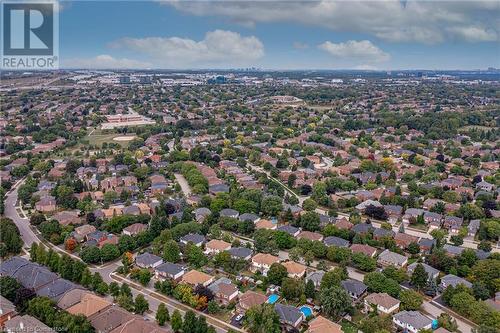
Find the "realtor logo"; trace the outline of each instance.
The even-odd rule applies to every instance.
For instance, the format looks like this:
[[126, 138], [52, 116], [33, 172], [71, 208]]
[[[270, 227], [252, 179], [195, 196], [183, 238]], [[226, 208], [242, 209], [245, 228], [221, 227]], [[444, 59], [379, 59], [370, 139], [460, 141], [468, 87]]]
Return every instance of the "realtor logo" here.
[[2, 1], [2, 67], [4, 70], [9, 69], [18, 69], [22, 70], [31, 69], [57, 69], [58, 65], [58, 17], [57, 2], [53, 1], [33, 1], [29, 2], [19, 1]]

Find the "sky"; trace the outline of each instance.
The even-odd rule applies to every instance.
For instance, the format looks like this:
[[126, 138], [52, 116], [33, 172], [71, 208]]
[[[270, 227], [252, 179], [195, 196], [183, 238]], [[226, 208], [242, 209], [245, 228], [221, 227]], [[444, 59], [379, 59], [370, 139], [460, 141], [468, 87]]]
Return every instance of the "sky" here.
[[206, 68], [221, 69], [254, 67], [265, 69], [363, 69], [384, 70], [407, 69], [483, 69], [490, 67], [500, 68], [500, 1], [480, 1], [382, 0], [360, 1], [355, 0], [257, 1], [219, 1], [204, 0], [190, 1], [175, 0], [171, 1], [85, 1], [61, 2], [59, 17], [60, 59], [63, 68], [121, 69], [193, 69]]

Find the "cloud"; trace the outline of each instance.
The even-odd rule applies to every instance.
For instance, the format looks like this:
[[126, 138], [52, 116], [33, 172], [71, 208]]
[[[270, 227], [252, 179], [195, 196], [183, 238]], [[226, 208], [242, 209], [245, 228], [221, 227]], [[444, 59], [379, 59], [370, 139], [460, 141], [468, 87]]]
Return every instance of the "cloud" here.
[[354, 40], [350, 40], [345, 42], [339, 43], [335, 43], [327, 41], [317, 46], [319, 49], [323, 50], [336, 57], [343, 58], [353, 58], [359, 60], [364, 60], [377, 63], [380, 62], [388, 61], [390, 58], [389, 54], [386, 53], [376, 46], [371, 42], [367, 40], [356, 41]]
[[62, 67], [65, 68], [104, 69], [140, 69], [151, 68], [152, 65], [149, 63], [126, 58], [115, 58], [107, 54], [103, 54], [92, 58], [79, 58], [64, 60], [62, 62]]
[[448, 29], [448, 31], [454, 34], [459, 38], [471, 42], [489, 42], [498, 40], [498, 33], [493, 30], [487, 30], [481, 27], [473, 26], [467, 26], [463, 27], [453, 27]]
[[[350, 1], [340, 0], [284, 1], [193, 1], [172, 0], [161, 2], [183, 12], [198, 16], [217, 16], [226, 17], [230, 20], [248, 26], [261, 22], [296, 22], [308, 25], [321, 26], [337, 31], [345, 31], [361, 33], [366, 33], [384, 40], [394, 42], [416, 42], [428, 44], [432, 44], [455, 38], [460, 38], [466, 41], [490, 41], [493, 36], [498, 40], [500, 2], [487, 0], [471, 0], [425, 1], [409, 0], [403, 3], [399, 0], [369, 1], [354, 0]], [[486, 36], [478, 33], [462, 32], [456, 32], [473, 26], [486, 31], [494, 31]]]
[[293, 45], [293, 48], [301, 50], [299, 49], [305, 49], [309, 48], [309, 45], [306, 43], [304, 43], [296, 41], [297, 42], [293, 42], [292, 47]]
[[230, 31], [218, 30], [207, 32], [203, 40], [197, 41], [191, 39], [178, 37], [123, 38], [109, 44], [113, 48], [121, 48], [145, 54], [150, 57], [154, 63], [165, 68], [170, 68], [192, 66], [200, 67], [207, 66], [219, 66], [250, 65], [264, 56], [264, 46], [262, 42], [254, 36], [244, 37], [238, 33]]

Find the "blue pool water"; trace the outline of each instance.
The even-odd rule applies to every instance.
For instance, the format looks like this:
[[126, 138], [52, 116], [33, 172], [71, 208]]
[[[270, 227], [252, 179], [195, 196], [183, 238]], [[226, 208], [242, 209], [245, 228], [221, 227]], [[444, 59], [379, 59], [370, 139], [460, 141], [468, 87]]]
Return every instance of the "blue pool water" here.
[[312, 316], [313, 313], [311, 308], [307, 306], [301, 306], [299, 310], [303, 313], [306, 318], [310, 316]]
[[267, 302], [267, 303], [272, 304], [276, 303], [279, 298], [279, 296], [275, 294], [272, 294], [268, 297]]

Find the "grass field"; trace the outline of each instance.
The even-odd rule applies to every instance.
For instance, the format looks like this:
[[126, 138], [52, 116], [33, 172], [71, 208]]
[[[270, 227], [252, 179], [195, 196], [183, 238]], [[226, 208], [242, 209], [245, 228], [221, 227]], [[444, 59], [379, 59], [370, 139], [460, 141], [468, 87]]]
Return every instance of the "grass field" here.
[[[127, 147], [130, 141], [122, 141], [112, 140], [115, 138], [124, 136], [124, 134], [116, 133], [111, 133], [103, 134], [103, 132], [99, 129], [95, 129], [97, 130], [91, 131], [88, 133], [91, 135], [87, 135], [84, 139], [84, 140], [88, 140], [90, 145], [94, 145], [99, 147], [104, 143], [117, 143], [123, 147]], [[134, 133], [130, 133], [127, 135], [131, 136], [135, 135]]]

